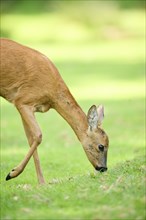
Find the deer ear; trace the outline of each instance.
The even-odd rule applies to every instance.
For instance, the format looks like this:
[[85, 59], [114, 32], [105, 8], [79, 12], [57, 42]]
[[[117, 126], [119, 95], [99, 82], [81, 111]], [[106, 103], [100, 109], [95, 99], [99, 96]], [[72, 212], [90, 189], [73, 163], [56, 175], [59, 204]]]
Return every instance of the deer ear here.
[[102, 105], [99, 105], [97, 108], [94, 104], [89, 110], [87, 116], [88, 123], [90, 130], [96, 129], [100, 124], [101, 126], [101, 123], [104, 117], [104, 109]]
[[103, 105], [99, 105], [97, 108], [98, 120], [98, 126], [101, 125], [104, 118], [104, 109]]
[[91, 130], [92, 130], [96, 128], [97, 128], [98, 122], [98, 118], [97, 109], [95, 105], [91, 106], [89, 110], [87, 115], [87, 119], [90, 131]]

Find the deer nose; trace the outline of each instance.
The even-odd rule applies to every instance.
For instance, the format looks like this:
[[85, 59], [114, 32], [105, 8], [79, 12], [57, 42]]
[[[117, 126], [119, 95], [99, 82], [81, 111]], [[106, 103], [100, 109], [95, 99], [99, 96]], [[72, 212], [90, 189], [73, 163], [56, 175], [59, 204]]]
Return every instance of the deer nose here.
[[105, 167], [102, 167], [96, 166], [95, 169], [100, 172], [108, 171], [106, 170], [109, 168]]

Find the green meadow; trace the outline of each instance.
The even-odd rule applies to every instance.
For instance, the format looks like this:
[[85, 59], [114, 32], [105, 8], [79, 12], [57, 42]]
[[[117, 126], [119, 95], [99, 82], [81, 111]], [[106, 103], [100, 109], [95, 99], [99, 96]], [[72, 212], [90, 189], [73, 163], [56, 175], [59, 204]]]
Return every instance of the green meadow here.
[[[145, 68], [144, 11], [140, 9], [114, 9], [111, 18], [110, 9], [104, 17], [101, 12], [96, 18], [98, 22], [98, 30], [96, 30], [95, 20], [88, 16], [89, 23], [81, 20], [77, 22], [80, 17], [75, 5], [70, 16], [67, 10], [67, 20], [63, 12], [58, 12], [39, 14], [12, 13], [8, 12], [3, 13], [1, 23], [2, 37], [7, 37], [36, 49], [48, 56], [55, 64], [74, 97], [86, 113], [92, 104], [103, 104], [105, 109], [105, 115], [103, 126], [109, 137], [110, 145], [108, 155], [108, 171], [104, 173], [94, 171], [73, 131], [60, 115], [52, 109], [46, 113], [35, 113], [43, 134], [43, 140], [38, 149], [42, 168], [46, 183], [43, 187], [38, 185], [32, 158], [22, 174], [16, 178], [9, 181], [5, 181], [6, 176], [24, 157], [29, 149], [19, 114], [13, 105], [1, 98], [1, 165], [0, 188], [0, 214], [2, 220], [24, 220], [28, 219], [49, 220], [79, 219], [100, 220], [116, 220], [120, 219], [131, 220], [144, 220], [145, 216], [146, 188], [145, 189], [146, 174], [145, 151]], [[87, 18], [86, 7], [84, 12]], [[104, 19], [99, 20], [100, 16]]]

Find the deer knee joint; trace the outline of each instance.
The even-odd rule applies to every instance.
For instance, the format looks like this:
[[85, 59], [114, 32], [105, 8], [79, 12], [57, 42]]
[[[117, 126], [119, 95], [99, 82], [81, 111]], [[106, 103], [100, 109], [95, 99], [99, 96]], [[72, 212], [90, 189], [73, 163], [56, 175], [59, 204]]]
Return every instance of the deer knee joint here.
[[35, 140], [38, 144], [39, 145], [42, 141], [42, 134], [40, 132], [39, 134], [35, 135], [33, 139], [34, 139], [34, 142]]
[[39, 145], [42, 141], [42, 136], [41, 132], [38, 136], [38, 139]]

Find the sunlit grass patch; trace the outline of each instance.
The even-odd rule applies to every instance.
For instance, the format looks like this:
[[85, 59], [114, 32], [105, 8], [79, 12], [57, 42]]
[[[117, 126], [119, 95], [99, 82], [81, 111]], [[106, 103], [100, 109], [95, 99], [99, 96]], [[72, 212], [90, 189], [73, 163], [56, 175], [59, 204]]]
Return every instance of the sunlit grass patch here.
[[[90, 7], [93, 2], [91, 1], [90, 5], [88, 6], [90, 10], [85, 11], [88, 9], [83, 7], [81, 12], [81, 4], [79, 8], [71, 8], [73, 9], [62, 8], [62, 11], [57, 11], [53, 13], [40, 13], [36, 14], [14, 13], [8, 13], [2, 14], [1, 21], [1, 29], [3, 34], [24, 42], [50, 42], [54, 43], [58, 42], [71, 43], [79, 42], [79, 43], [104, 39], [111, 39], [115, 40], [129, 38], [133, 37], [138, 38], [144, 37], [144, 17], [145, 15], [144, 10], [118, 10], [118, 8], [112, 7], [105, 7], [101, 8], [100, 6]], [[13, 26], [14, 22], [16, 24], [14, 29]], [[91, 7], [93, 12], [91, 14]]]
[[145, 96], [145, 88], [144, 81], [140, 83], [131, 83], [126, 81], [124, 82], [110, 81], [105, 83], [103, 80], [103, 82], [99, 82], [95, 84], [94, 83], [90, 83], [90, 85], [87, 85], [86, 81], [84, 87], [78, 86], [81, 88], [80, 93], [78, 88], [71, 88], [75, 96], [80, 100], [92, 99], [96, 99], [96, 97], [98, 101], [98, 97], [99, 95], [99, 99], [104, 101], [105, 100], [115, 100], [140, 98], [144, 98]]

